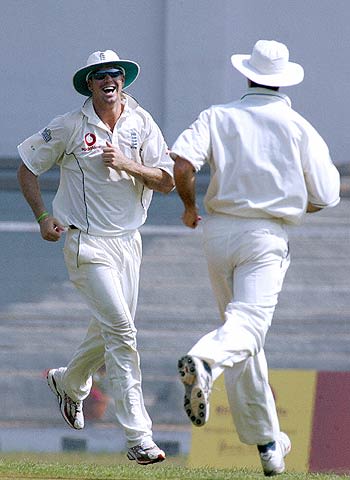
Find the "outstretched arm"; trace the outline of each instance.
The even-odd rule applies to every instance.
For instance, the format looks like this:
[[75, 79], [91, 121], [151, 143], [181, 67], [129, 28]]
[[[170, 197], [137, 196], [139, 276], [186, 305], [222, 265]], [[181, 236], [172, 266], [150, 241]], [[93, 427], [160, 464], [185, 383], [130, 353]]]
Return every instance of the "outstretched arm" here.
[[41, 234], [42, 238], [48, 241], [55, 241], [59, 240], [65, 228], [52, 216], [47, 213], [45, 207], [41, 194], [38, 177], [31, 172], [23, 162], [18, 169], [17, 177], [23, 194], [34, 214], [34, 215], [39, 222]]
[[176, 188], [185, 208], [182, 218], [184, 224], [190, 228], [196, 228], [198, 225], [201, 218], [198, 213], [198, 208], [196, 204], [195, 175], [195, 170], [191, 163], [185, 159], [176, 155], [172, 154], [172, 157], [175, 162], [174, 171], [174, 176]]

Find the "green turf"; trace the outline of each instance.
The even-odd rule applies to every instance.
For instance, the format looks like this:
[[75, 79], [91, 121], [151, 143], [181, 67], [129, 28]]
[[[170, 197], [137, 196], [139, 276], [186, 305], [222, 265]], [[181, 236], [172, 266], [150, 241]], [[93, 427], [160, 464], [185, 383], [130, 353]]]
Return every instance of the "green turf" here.
[[[0, 458], [0, 479], [19, 480], [32, 479], [51, 480], [55, 479], [68, 480], [87, 480], [91, 479], [105, 480], [109, 479], [120, 480], [238, 480], [264, 479], [263, 474], [259, 471], [219, 469], [206, 467], [193, 469], [186, 467], [186, 459], [179, 457], [171, 458], [160, 464], [145, 466], [139, 466], [127, 460], [124, 455], [100, 454], [90, 454], [86, 453], [78, 454], [31, 454], [14, 453], [12, 454], [2, 454]], [[318, 474], [305, 474], [287, 473], [279, 476], [280, 479], [301, 480], [307, 479], [326, 480], [345, 478], [349, 479], [349, 476]]]

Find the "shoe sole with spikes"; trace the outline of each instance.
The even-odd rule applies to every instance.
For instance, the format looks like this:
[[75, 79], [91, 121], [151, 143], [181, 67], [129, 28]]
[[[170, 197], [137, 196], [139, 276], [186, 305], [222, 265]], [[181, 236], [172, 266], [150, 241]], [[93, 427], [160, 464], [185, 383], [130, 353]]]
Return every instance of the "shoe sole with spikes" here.
[[178, 370], [181, 382], [183, 383], [185, 388], [184, 403], [184, 408], [186, 413], [193, 425], [200, 427], [206, 424], [209, 418], [209, 397], [212, 384], [211, 371], [209, 365], [201, 360], [187, 354], [178, 361]]

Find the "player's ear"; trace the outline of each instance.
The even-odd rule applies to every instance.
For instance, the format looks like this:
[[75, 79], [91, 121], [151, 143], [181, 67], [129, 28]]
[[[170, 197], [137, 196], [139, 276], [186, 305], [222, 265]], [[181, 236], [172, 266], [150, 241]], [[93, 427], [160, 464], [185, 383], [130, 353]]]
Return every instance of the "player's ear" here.
[[88, 78], [87, 83], [88, 88], [91, 92], [92, 90], [92, 82], [91, 78]]

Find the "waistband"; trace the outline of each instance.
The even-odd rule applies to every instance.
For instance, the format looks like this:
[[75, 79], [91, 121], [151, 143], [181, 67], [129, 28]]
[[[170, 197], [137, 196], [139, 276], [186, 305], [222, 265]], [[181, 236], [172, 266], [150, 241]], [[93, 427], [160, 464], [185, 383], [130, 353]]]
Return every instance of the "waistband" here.
[[216, 214], [205, 217], [203, 224], [203, 230], [208, 233], [213, 230], [220, 228], [228, 229], [236, 231], [247, 231], [265, 229], [273, 229], [277, 232], [286, 232], [286, 225], [283, 219], [271, 217], [272, 218], [250, 218], [219, 214]]
[[219, 213], [215, 213], [205, 217], [205, 221], [216, 220], [226, 222], [231, 222], [236, 224], [261, 226], [265, 224], [268, 225], [274, 224], [277, 225], [285, 225], [284, 218], [270, 217], [259, 218], [251, 217], [243, 217], [232, 215], [228, 215]]

